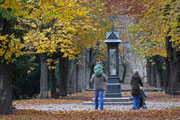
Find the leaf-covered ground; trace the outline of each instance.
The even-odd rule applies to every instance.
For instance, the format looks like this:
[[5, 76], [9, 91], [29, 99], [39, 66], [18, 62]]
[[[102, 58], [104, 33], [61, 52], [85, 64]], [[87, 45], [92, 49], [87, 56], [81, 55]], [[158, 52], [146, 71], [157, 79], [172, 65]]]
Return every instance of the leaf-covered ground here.
[[[123, 110], [125, 111], [117, 110], [106, 110], [106, 109], [102, 111], [86, 110], [74, 111], [70, 110], [52, 111], [46, 111], [28, 110], [24, 110], [16, 109], [14, 110], [12, 115], [8, 115], [4, 116], [0, 115], [0, 120], [32, 120], [40, 120], [38, 119], [45, 120], [171, 120], [175, 120], [180, 119], [180, 106], [171, 106], [171, 107], [163, 109], [157, 109], [151, 110], [153, 109], [141, 110]], [[69, 95], [65, 98], [55, 99], [41, 99], [43, 100], [36, 98], [37, 99], [23, 100], [17, 100], [13, 101], [13, 106], [21, 106], [40, 105], [59, 104], [57, 105], [66, 104], [76, 104], [78, 105], [85, 101], [90, 101], [93, 97], [93, 91], [83, 92], [71, 95]], [[164, 92], [146, 92], [147, 97], [147, 101], [154, 102], [168, 102], [180, 103], [180, 97], [179, 95], [174, 97], [175, 96], [165, 94]], [[126, 96], [130, 97], [131, 96], [131, 92], [129, 91], [127, 92], [122, 92], [122, 96]], [[121, 87], [130, 87], [129, 85], [125, 85]], [[147, 89], [150, 86], [146, 86]]]
[[[17, 100], [13, 101], [13, 104], [14, 106], [19, 105], [27, 106], [32, 105], [50, 104], [79, 104], [83, 102], [84, 101], [90, 101], [94, 96], [94, 95], [93, 91], [82, 91], [84, 92], [79, 92], [75, 94], [69, 95], [67, 97], [58, 99], [41, 99], [35, 98], [37, 99], [23, 100]], [[148, 96], [147, 97], [146, 101], [157, 102], [180, 102], [180, 95], [175, 96], [167, 94], [164, 93], [166, 92], [146, 92], [144, 93]], [[129, 97], [131, 96], [131, 92], [130, 91], [124, 92], [123, 90], [122, 95], [124, 97]], [[128, 84], [122, 84], [121, 88], [130, 88], [130, 85]], [[145, 84], [144, 87], [145, 88], [153, 88]]]
[[60, 97], [60, 99], [41, 99], [35, 98], [37, 99], [23, 100], [17, 100], [13, 101], [13, 104], [14, 106], [19, 105], [27, 106], [32, 105], [50, 104], [73, 104], [71, 103], [75, 104], [79, 104], [83, 102], [84, 101], [90, 101], [93, 97], [94, 96], [92, 91], [86, 92], [84, 91], [80, 93], [79, 92], [75, 94], [69, 95], [67, 97], [63, 98]]
[[[20, 105], [26, 106], [33, 105], [50, 104], [79, 104], [83, 102], [84, 101], [90, 101], [93, 97], [93, 92], [91, 91], [87, 92], [84, 92], [71, 95], [69, 95], [65, 98], [55, 99], [41, 99], [35, 98], [37, 99], [23, 100], [17, 100], [13, 101], [13, 105], [15, 106]], [[174, 97], [173, 95], [169, 95], [164, 93], [165, 92], [146, 92], [147, 97], [146, 101], [157, 102], [180, 102], [180, 96], [178, 95]], [[125, 97], [129, 97], [131, 96], [131, 92], [122, 92], [122, 96]]]
[[176, 120], [180, 118], [180, 107], [176, 107], [178, 108], [167, 109], [157, 110], [137, 110], [139, 111], [132, 110], [121, 112], [123, 111], [50, 111], [45, 111], [27, 110], [15, 110], [13, 114], [11, 115], [4, 116], [0, 115], [0, 119], [3, 120], [12, 120], [10, 119], [17, 120]]

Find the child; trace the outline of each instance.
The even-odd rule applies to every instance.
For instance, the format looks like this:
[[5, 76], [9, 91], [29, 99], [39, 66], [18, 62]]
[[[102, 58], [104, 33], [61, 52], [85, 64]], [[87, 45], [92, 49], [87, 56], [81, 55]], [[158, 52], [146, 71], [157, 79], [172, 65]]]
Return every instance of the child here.
[[147, 96], [146, 96], [142, 87], [140, 87], [140, 108], [145, 109], [147, 109], [145, 102], [145, 100]]

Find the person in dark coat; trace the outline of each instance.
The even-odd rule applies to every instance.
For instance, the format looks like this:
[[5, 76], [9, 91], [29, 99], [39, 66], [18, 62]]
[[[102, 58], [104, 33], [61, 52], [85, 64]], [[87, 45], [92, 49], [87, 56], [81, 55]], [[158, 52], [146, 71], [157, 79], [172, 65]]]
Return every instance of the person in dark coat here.
[[135, 70], [134, 74], [131, 79], [131, 85], [132, 89], [131, 93], [133, 98], [133, 108], [134, 110], [139, 109], [140, 109], [140, 86], [144, 87], [143, 86], [142, 81], [140, 76], [137, 70]]

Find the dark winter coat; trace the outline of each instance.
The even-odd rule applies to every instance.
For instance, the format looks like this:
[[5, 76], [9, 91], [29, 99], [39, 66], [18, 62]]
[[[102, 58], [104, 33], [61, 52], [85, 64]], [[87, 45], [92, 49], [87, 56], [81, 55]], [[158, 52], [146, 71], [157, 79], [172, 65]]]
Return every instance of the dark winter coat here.
[[94, 73], [92, 76], [90, 82], [93, 83], [94, 87], [94, 90], [105, 90], [106, 84], [108, 80], [105, 74], [104, 75], [104, 72], [102, 76], [96, 76]]
[[133, 75], [131, 79], [131, 83], [132, 91], [131, 92], [133, 96], [141, 95], [140, 94], [140, 85], [143, 87], [142, 81], [140, 76], [138, 75]]

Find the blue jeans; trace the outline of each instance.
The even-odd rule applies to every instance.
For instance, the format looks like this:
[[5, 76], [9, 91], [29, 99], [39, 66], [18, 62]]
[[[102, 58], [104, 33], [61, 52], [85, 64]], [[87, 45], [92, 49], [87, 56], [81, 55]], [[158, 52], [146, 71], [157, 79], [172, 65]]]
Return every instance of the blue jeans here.
[[[100, 103], [100, 110], [103, 110], [104, 94], [104, 91], [102, 90], [94, 90], [95, 104], [95, 110], [99, 110], [98, 109], [99, 104], [97, 103]], [[99, 97], [99, 102], [98, 100]]]
[[133, 109], [136, 110], [136, 109], [140, 109], [140, 96], [133, 96]]

